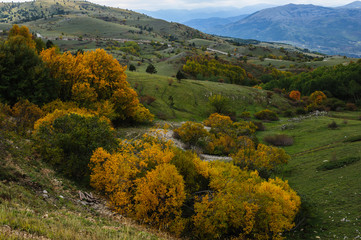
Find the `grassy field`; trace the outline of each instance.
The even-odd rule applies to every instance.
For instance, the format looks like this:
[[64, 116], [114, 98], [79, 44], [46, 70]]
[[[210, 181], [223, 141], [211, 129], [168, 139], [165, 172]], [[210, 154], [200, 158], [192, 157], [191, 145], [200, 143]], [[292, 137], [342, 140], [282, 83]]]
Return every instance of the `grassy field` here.
[[[288, 239], [358, 239], [361, 235], [361, 189], [360, 178], [361, 160], [349, 165], [329, 170], [322, 170], [321, 167], [327, 163], [335, 163], [349, 157], [361, 157], [361, 141], [348, 142], [347, 139], [360, 135], [361, 121], [356, 120], [361, 114], [360, 112], [347, 112], [345, 113], [334, 113], [335, 117], [330, 116], [314, 117], [299, 122], [295, 121], [290, 122], [285, 120], [275, 123], [266, 123], [267, 130], [258, 134], [260, 139], [267, 135], [280, 134], [285, 134], [294, 137], [294, 145], [290, 146], [284, 148], [292, 157], [288, 164], [282, 172], [282, 177], [288, 180], [292, 188], [296, 190], [300, 195], [310, 214], [307, 220], [308, 225], [302, 226], [288, 235]], [[340, 126], [336, 129], [332, 130], [327, 127], [333, 120]], [[288, 130], [281, 131], [281, 126], [288, 124]]]
[[183, 79], [179, 82], [174, 78], [137, 72], [127, 72], [129, 82], [136, 90], [140, 96], [150, 96], [156, 99], [153, 103], [144, 105], [159, 118], [163, 119], [179, 121], [186, 120], [202, 120], [208, 117], [212, 110], [208, 103], [208, 98], [213, 95], [219, 94], [228, 98], [230, 102], [229, 104], [230, 110], [238, 115], [245, 111], [253, 113], [262, 109], [269, 108], [282, 108], [286, 109], [290, 107], [287, 101], [275, 93], [270, 100], [267, 100], [267, 95], [266, 91], [248, 87], [221, 83], [215, 82]]

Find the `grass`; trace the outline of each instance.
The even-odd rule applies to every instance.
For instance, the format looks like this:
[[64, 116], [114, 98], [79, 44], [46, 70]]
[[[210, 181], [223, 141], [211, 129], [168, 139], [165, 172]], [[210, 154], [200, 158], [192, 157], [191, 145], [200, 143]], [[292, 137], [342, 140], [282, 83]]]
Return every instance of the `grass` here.
[[[208, 99], [211, 95], [220, 94], [229, 98], [231, 103], [229, 108], [238, 115], [245, 111], [249, 111], [253, 113], [262, 109], [268, 108], [285, 107], [289, 106], [286, 100], [275, 94], [272, 97], [272, 105], [268, 104], [266, 91], [244, 86], [234, 85], [214, 82], [184, 79], [179, 82], [174, 78], [137, 72], [127, 72], [129, 82], [136, 90], [140, 96], [144, 95], [148, 95], [156, 98], [156, 101], [150, 105], [145, 106], [160, 119], [164, 119], [180, 121], [185, 120], [202, 120], [208, 117], [211, 112], [211, 108], [208, 104]], [[169, 85], [169, 79], [172, 79], [173, 83]], [[169, 99], [173, 97], [173, 102]]]
[[[361, 167], [361, 161], [354, 161], [351, 159], [360, 159], [361, 155], [361, 141], [352, 142], [344, 141], [345, 137], [357, 135], [361, 126], [361, 121], [352, 120], [353, 116], [357, 116], [361, 112], [353, 112], [352, 114], [346, 113], [349, 119], [347, 124], [342, 124], [340, 118], [335, 118], [327, 116], [307, 119], [299, 122], [289, 122], [284, 119], [278, 122], [266, 123], [266, 131], [262, 132], [258, 132], [259, 139], [267, 135], [280, 133], [289, 135], [294, 138], [294, 145], [285, 147], [284, 148], [291, 156], [289, 163], [281, 173], [281, 177], [288, 180], [291, 187], [299, 193], [307, 207], [313, 218], [306, 221], [308, 225], [301, 226], [294, 231], [287, 234], [287, 239], [356, 239], [360, 237], [361, 221], [361, 213], [360, 209], [361, 203], [361, 188], [359, 175]], [[335, 130], [328, 129], [327, 126], [333, 120], [339, 124], [339, 128]], [[286, 130], [282, 131], [281, 126], [285, 124], [293, 125]], [[326, 171], [320, 170], [330, 164], [332, 169]]]

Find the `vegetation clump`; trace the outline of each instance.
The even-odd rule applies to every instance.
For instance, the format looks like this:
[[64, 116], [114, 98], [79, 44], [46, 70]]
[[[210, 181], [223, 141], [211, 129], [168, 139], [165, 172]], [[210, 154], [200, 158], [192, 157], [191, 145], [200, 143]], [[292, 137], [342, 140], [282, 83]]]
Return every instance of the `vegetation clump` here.
[[254, 116], [258, 119], [262, 120], [275, 121], [279, 120], [278, 115], [274, 112], [272, 110], [266, 109], [261, 111], [260, 111], [254, 114]]
[[275, 135], [269, 135], [264, 137], [264, 141], [275, 146], [289, 146], [293, 145], [294, 141], [295, 140], [291, 137], [287, 135], [283, 134], [279, 134]]
[[121, 149], [111, 154], [100, 147], [96, 150], [90, 160], [91, 174], [91, 185], [108, 197], [114, 209], [121, 213], [134, 218], [142, 222], [147, 222], [161, 229], [180, 235], [205, 239], [217, 239], [227, 237], [241, 237], [250, 238], [254, 236], [264, 239], [282, 239], [280, 235], [283, 231], [291, 229], [294, 225], [293, 221], [300, 206], [300, 197], [289, 187], [288, 183], [277, 178], [265, 180], [260, 177], [257, 172], [242, 170], [230, 163], [215, 162], [211, 163], [201, 161], [194, 153], [174, 149], [171, 143], [158, 138], [150, 137], [146, 135], [140, 140], [134, 141], [126, 140], [121, 143]]
[[35, 129], [34, 136], [36, 140], [36, 148], [44, 159], [65, 175], [79, 181], [84, 183], [88, 183], [89, 176], [89, 172], [88, 168], [89, 160], [94, 150], [100, 147], [112, 152], [117, 146], [117, 141], [114, 130], [106, 119], [93, 115], [81, 110], [73, 111], [56, 110], [52, 113], [48, 114], [43, 118], [38, 120], [35, 124]]
[[345, 157], [347, 158], [338, 159], [334, 159], [330, 161], [328, 161], [322, 164], [321, 166], [317, 167], [317, 170], [320, 171], [325, 171], [340, 168], [350, 165], [356, 162], [360, 161], [361, 158], [359, 157]]

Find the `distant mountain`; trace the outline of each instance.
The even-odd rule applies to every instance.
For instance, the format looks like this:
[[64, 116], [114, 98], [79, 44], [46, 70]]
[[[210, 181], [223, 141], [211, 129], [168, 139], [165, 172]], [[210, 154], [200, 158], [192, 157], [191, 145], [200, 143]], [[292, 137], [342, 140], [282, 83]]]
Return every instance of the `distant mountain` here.
[[199, 30], [206, 33], [213, 34], [217, 33], [222, 26], [236, 22], [245, 18], [250, 15], [246, 14], [244, 15], [240, 15], [235, 17], [223, 18], [216, 17], [204, 19], [195, 19], [185, 22], [183, 23], [188, 26]]
[[257, 12], [239, 21], [215, 27], [207, 31], [207, 29], [202, 29], [202, 31], [219, 35], [248, 39], [255, 39], [263, 41], [272, 41], [289, 43], [301, 47], [329, 54], [337, 54], [353, 56], [361, 56], [361, 10], [355, 7], [361, 2], [356, 2], [342, 8], [332, 8], [310, 5], [300, 5], [290, 4], [283, 6], [265, 9]]
[[350, 8], [348, 9], [352, 8], [350, 9], [354, 8], [358, 8], [357, 9], [361, 8], [361, 1], [357, 1], [353, 2], [349, 4], [339, 7], [342, 8]]
[[256, 5], [247, 6], [242, 8], [226, 7], [213, 8], [211, 7], [207, 8], [195, 9], [191, 10], [181, 9], [170, 9], [154, 11], [141, 10], [139, 11], [143, 13], [155, 18], [163, 19], [169, 21], [184, 23], [196, 19], [221, 18], [227, 18], [242, 15], [248, 14], [248, 15], [265, 8], [273, 7], [276, 5], [266, 4], [258, 4]]

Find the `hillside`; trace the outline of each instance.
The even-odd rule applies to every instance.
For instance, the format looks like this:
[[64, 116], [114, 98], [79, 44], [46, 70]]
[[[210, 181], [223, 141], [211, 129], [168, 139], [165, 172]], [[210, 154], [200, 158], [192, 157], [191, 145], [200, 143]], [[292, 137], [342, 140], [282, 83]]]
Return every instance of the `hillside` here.
[[262, 40], [263, 41], [272, 41], [289, 43], [301, 47], [310, 49], [328, 54], [338, 54], [352, 56], [361, 56], [361, 47], [359, 43], [361, 36], [359, 30], [361, 26], [361, 9], [354, 7], [336, 8], [329, 8], [312, 5], [300, 5], [290, 4], [288, 5], [265, 9], [257, 12], [239, 21], [217, 27], [219, 29], [210, 28], [209, 30], [203, 29], [207, 33], [241, 38]]

